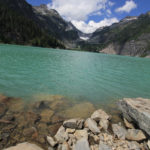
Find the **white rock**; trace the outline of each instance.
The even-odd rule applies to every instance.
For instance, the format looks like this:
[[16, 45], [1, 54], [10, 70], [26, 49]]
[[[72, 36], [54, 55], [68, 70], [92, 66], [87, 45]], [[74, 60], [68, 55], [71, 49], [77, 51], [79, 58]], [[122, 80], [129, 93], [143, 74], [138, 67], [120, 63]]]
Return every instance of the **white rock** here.
[[74, 145], [73, 150], [90, 150], [89, 144], [86, 138], [81, 138], [83, 139], [78, 140], [76, 144]]
[[57, 143], [52, 137], [48, 136], [47, 135], [47, 140], [50, 145], [50, 146], [54, 147]]
[[31, 144], [26, 142], [24, 143], [19, 144], [15, 146], [14, 146], [4, 149], [5, 150], [43, 150], [43, 149], [34, 144]]
[[101, 119], [105, 120], [109, 120], [110, 118], [110, 117], [107, 113], [100, 109], [96, 111], [91, 115], [91, 118], [96, 121], [100, 121]]
[[68, 139], [68, 133], [65, 132], [65, 129], [62, 125], [57, 132], [55, 136], [55, 138], [59, 143], [63, 143], [67, 141]]
[[80, 138], [84, 138], [88, 139], [88, 134], [87, 130], [76, 130], [76, 132], [74, 134], [77, 140], [82, 139]]
[[93, 119], [89, 118], [85, 121], [85, 127], [89, 128], [94, 134], [96, 134], [100, 133], [100, 129], [98, 128], [97, 124]]

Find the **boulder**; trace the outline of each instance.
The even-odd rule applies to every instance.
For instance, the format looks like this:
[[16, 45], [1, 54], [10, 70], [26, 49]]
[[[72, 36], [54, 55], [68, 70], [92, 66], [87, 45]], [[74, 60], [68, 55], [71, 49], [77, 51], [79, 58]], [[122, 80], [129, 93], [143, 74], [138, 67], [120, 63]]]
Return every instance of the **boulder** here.
[[94, 134], [96, 134], [100, 133], [100, 130], [97, 125], [96, 121], [92, 120], [94, 119], [88, 118], [85, 122], [85, 127], [89, 128]]
[[128, 129], [127, 133], [126, 134], [126, 139], [133, 141], [141, 141], [146, 139], [146, 137], [142, 131], [141, 130], [133, 129]]
[[81, 138], [83, 139], [78, 140], [76, 144], [74, 145], [73, 150], [90, 150], [89, 144], [87, 139], [85, 138]]
[[64, 121], [63, 125], [65, 128], [78, 129], [82, 129], [84, 121], [83, 119], [69, 119], [71, 120]]
[[54, 147], [57, 143], [51, 136], [47, 136], [47, 141], [50, 145], [50, 146]]
[[96, 110], [91, 116], [92, 119], [98, 122], [99, 121], [102, 119], [105, 120], [109, 120], [110, 118], [110, 117], [107, 113], [100, 109], [98, 110]]
[[19, 144], [15, 146], [14, 146], [4, 149], [5, 150], [43, 150], [43, 149], [34, 144], [31, 144], [26, 142], [24, 143]]
[[57, 132], [55, 136], [56, 140], [60, 143], [63, 143], [67, 141], [68, 139], [68, 134], [69, 133], [65, 132], [65, 129], [62, 125]]
[[150, 101], [149, 99], [137, 98], [126, 98], [124, 99], [119, 101], [119, 107], [122, 112], [124, 117], [130, 122], [134, 122], [134, 124], [136, 124], [139, 128], [143, 130], [150, 136]]
[[77, 140], [82, 139], [80, 138], [84, 138], [88, 139], [88, 134], [87, 130], [76, 130], [76, 132], [74, 134]]
[[114, 135], [118, 137], [119, 139], [123, 139], [124, 140], [126, 136], [127, 131], [126, 130], [126, 129], [121, 126], [117, 124], [112, 124], [112, 128]]

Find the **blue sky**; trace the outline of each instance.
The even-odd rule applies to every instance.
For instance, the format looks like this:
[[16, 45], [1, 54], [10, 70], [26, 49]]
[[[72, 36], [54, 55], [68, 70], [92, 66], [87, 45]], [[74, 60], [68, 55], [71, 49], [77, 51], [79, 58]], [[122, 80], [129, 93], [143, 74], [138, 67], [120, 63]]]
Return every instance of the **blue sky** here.
[[137, 16], [148, 11], [150, 11], [150, 0], [27, 0], [27, 2], [35, 6], [37, 6], [41, 4], [47, 4], [49, 9], [56, 9], [62, 17], [68, 21], [70, 21], [80, 30], [86, 33], [90, 33], [96, 30], [97, 28], [110, 25], [114, 23], [127, 16]]

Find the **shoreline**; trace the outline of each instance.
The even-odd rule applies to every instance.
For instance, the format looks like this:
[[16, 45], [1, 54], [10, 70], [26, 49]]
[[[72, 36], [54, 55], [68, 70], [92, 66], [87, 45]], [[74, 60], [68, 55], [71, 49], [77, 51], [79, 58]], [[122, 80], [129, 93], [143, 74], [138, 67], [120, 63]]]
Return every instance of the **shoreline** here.
[[[109, 147], [111, 146], [109, 142], [110, 138], [112, 146], [114, 146], [114, 143], [118, 143], [123, 142], [123, 145], [127, 147], [135, 147], [141, 149], [140, 147], [144, 147], [148, 141], [149, 135], [138, 126], [137, 122], [129, 121], [129, 117], [122, 117], [122, 122], [119, 121], [115, 123], [113, 122], [114, 118], [101, 109], [95, 110], [89, 103], [85, 103], [73, 106], [73, 113], [78, 112], [81, 108], [81, 116], [80, 114], [76, 116], [72, 119], [71, 116], [72, 110], [63, 111], [71, 104], [64, 103], [65, 99], [60, 96], [54, 96], [50, 99], [46, 101], [39, 101], [31, 105], [28, 111], [24, 110], [23, 103], [20, 99], [7, 97], [3, 95], [0, 95], [0, 125], [1, 129], [0, 134], [0, 149], [8, 148], [16, 145], [22, 143], [18, 146], [27, 146], [28, 150], [36, 145], [31, 145], [31, 143], [35, 144], [44, 149], [41, 150], [61, 150], [63, 146], [66, 150], [80, 150], [74, 147], [76, 147], [85, 145], [92, 150], [99, 150], [99, 145]], [[132, 129], [129, 137], [126, 139], [125, 135], [129, 129]], [[143, 138], [142, 140], [136, 139], [132, 140], [128, 138], [135, 138], [135, 134], [137, 137], [137, 135]], [[146, 110], [149, 109], [145, 106], [137, 106], [140, 111], [140, 107]], [[63, 117], [59, 114], [66, 116], [67, 112], [70, 116], [67, 120], [67, 117]], [[62, 111], [56, 113], [54, 109], [59, 109]], [[100, 139], [105, 137], [106, 142]], [[139, 101], [143, 101], [146, 99], [142, 99]], [[126, 112], [122, 110], [122, 114]], [[118, 150], [120, 150], [116, 148], [110, 148]], [[120, 149], [123, 148], [120, 144]], [[126, 105], [121, 104], [122, 107]], [[83, 142], [81, 137], [84, 138]], [[87, 117], [83, 116], [86, 114]], [[65, 138], [68, 134], [67, 139]], [[64, 107], [64, 110], [61, 108]], [[127, 116], [127, 114], [124, 115]]]

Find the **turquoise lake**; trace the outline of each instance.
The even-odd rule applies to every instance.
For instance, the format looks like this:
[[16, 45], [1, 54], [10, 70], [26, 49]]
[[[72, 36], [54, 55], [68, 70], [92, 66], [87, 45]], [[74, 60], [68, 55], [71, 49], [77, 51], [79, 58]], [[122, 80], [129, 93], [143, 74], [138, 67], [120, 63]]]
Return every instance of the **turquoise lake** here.
[[8, 45], [0, 44], [0, 93], [3, 93], [9, 96], [20, 97], [27, 101], [32, 99], [33, 95], [43, 94], [62, 95], [70, 98], [79, 101], [85, 100], [97, 105], [108, 105], [120, 99], [127, 97], [137, 97], [150, 98], [150, 59], [146, 58], [141, 58], [124, 56], [110, 55], [95, 53], [53, 49], [24, 46]]

